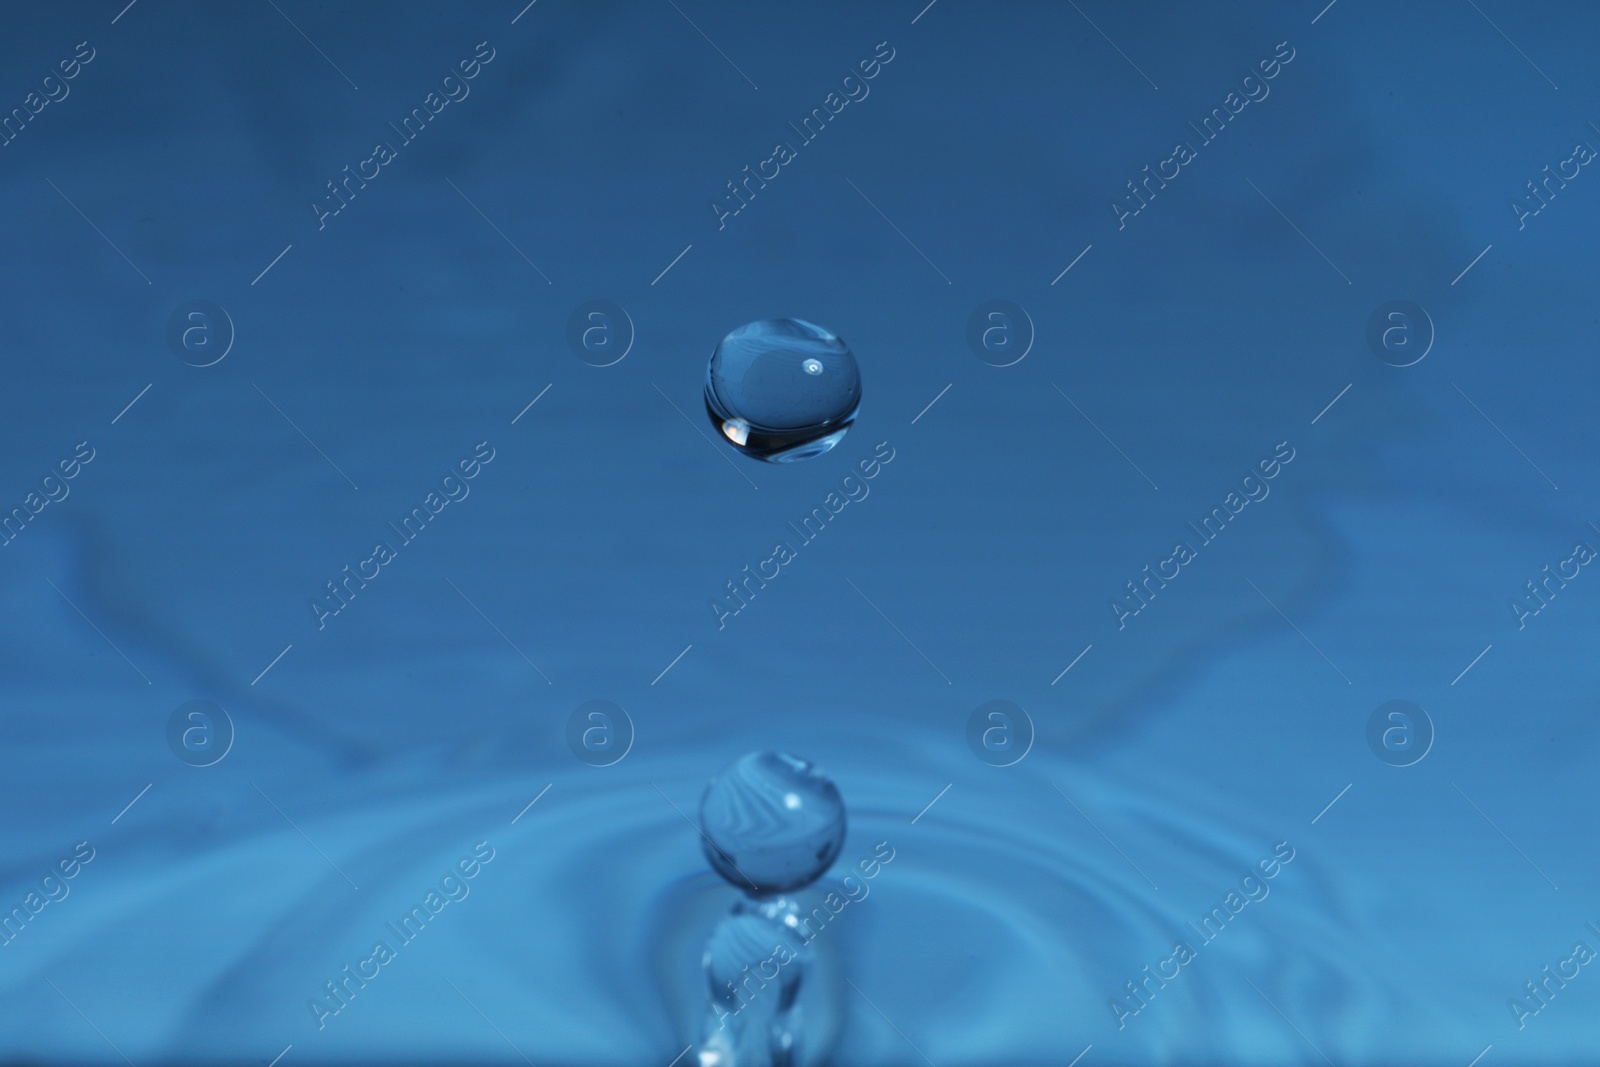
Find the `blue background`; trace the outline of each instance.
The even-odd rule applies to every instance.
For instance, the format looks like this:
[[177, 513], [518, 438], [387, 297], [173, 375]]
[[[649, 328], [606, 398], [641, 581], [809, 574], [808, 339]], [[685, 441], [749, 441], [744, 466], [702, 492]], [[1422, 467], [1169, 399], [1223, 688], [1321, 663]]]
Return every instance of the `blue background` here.
[[[1, 152], [0, 508], [9, 514], [83, 440], [95, 457], [0, 553], [1, 906], [9, 913], [80, 840], [96, 855], [0, 952], [0, 1061], [60, 1062], [668, 1064], [696, 1035], [703, 937], [738, 894], [708, 872], [691, 819], [707, 778], [746, 750], [776, 747], [827, 767], [850, 805], [849, 862], [889, 840], [897, 857], [828, 936], [833, 969], [814, 983], [816, 1046], [838, 1064], [1446, 1064], [1592, 1061], [1600, 982], [1586, 967], [1533, 1016], [1507, 1005], [1598, 926], [1595, 593], [1586, 567], [1520, 628], [1511, 601], [1596, 533], [1595, 203], [1587, 166], [1521, 227], [1510, 203], [1582, 141], [1600, 147], [1599, 12], [1590, 4], [1369, 3], [720, 5], [715, 3], [395, 5], [140, 2], [8, 9], [0, 37], [0, 111], [17, 107], [85, 39], [95, 57]], [[779, 315], [817, 321], [848, 340], [863, 370], [862, 416], [833, 453], [790, 468], [753, 463], [713, 439], [700, 400], [707, 357], [734, 326]], [[321, 1025], [308, 1004], [480, 840], [496, 855], [414, 943]], [[309, 605], [484, 440], [495, 459], [323, 629]], [[883, 41], [895, 58], [722, 229], [710, 204]], [[1109, 1006], [1282, 840], [1296, 859], [1136, 1015]], [[1109, 605], [1283, 441], [1295, 459], [1134, 618]], [[721, 629], [709, 604], [885, 441], [894, 460]], [[1283, 41], [1295, 58], [1121, 230], [1110, 205]], [[310, 206], [483, 41], [495, 57], [339, 214], [321, 221]], [[1437, 337], [1421, 363], [1391, 367], [1367, 344], [1368, 317], [1395, 298], [1425, 307]], [[635, 335], [626, 359], [595, 368], [567, 345], [568, 317], [591, 298], [624, 307]], [[566, 743], [569, 716], [597, 697], [627, 710], [633, 746], [611, 767], [586, 766]], [[167, 344], [168, 317], [194, 298], [224, 307], [236, 336], [220, 363], [191, 367]], [[200, 698], [225, 708], [236, 736], [219, 763], [187, 766], [166, 741], [173, 709]], [[969, 716], [994, 698], [1026, 709], [1034, 744], [1012, 767], [988, 766], [966, 744]], [[1035, 336], [1024, 360], [995, 368], [966, 343], [973, 309], [999, 298], [1023, 307]], [[1392, 767], [1366, 741], [1373, 709], [1400, 698], [1425, 708], [1435, 738], [1419, 763]]]

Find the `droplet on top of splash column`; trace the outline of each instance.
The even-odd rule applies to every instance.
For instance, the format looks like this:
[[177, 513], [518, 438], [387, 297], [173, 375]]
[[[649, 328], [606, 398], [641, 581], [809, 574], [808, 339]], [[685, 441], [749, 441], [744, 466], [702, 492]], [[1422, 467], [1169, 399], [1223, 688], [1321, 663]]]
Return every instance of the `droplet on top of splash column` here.
[[747, 754], [711, 780], [702, 798], [700, 812], [706, 858], [731, 885], [760, 894], [782, 893], [808, 885], [829, 869], [843, 846], [847, 819], [841, 795], [832, 781], [809, 760], [770, 751]]
[[839, 442], [855, 419], [860, 403], [861, 386], [858, 365], [847, 344], [828, 330], [800, 319], [775, 319], [752, 322], [729, 333], [716, 348], [708, 366], [705, 399], [707, 411], [720, 434], [746, 455], [769, 462], [791, 462], [820, 455]]

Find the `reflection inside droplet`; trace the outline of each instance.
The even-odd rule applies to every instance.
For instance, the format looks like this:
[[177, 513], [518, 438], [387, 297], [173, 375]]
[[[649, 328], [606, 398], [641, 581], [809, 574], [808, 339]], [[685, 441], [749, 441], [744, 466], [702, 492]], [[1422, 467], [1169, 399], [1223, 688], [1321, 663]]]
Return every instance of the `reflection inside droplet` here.
[[748, 456], [771, 462], [791, 462], [819, 455], [833, 447], [853, 423], [859, 408], [861, 388], [856, 359], [842, 340], [824, 328], [796, 318], [752, 322], [729, 333], [718, 345], [708, 365], [705, 401], [708, 414], [723, 436]]
[[712, 780], [703, 796], [700, 808], [706, 858], [731, 885], [758, 895], [788, 892], [809, 884], [822, 875], [837, 857], [845, 836], [846, 814], [840, 793], [831, 780], [807, 760], [770, 751], [747, 754]]

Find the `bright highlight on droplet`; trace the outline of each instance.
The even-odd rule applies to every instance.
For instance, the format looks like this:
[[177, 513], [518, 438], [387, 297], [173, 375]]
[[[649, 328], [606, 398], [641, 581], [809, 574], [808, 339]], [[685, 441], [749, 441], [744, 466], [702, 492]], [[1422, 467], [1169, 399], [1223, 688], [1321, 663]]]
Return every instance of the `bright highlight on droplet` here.
[[[855, 420], [860, 404], [861, 387], [858, 365], [848, 346], [832, 332], [800, 319], [777, 319], [752, 322], [729, 333], [715, 349], [708, 366], [704, 403], [714, 426], [745, 455], [770, 462], [791, 462], [820, 455], [835, 446]], [[741, 427], [737, 435], [728, 428], [736, 423]]]

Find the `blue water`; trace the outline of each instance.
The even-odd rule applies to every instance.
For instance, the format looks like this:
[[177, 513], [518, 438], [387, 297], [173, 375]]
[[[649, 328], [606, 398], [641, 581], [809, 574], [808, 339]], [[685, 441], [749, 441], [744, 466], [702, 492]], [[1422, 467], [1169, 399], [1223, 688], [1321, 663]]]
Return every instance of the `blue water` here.
[[[702, 951], [741, 893], [710, 869], [696, 821], [707, 781], [748, 751], [787, 751], [824, 767], [845, 801], [849, 833], [817, 896], [873, 861], [878, 873], [818, 934], [806, 1008], [808, 1063], [1468, 1065], [1593, 1063], [1600, 1004], [1595, 695], [1600, 521], [1593, 292], [1600, 11], [1587, 4], [1373, 3], [716, 5], [711, 3], [419, 5], [112, 3], [10, 9], [0, 36], [5, 298], [0, 425], [1, 692], [0, 1061], [12, 1063], [384, 1063], [687, 1064], [707, 1009]], [[702, 409], [709, 356], [732, 329], [774, 317], [815, 322], [850, 343], [863, 383], [856, 424], [829, 453], [785, 466], [756, 462], [716, 436]]]

